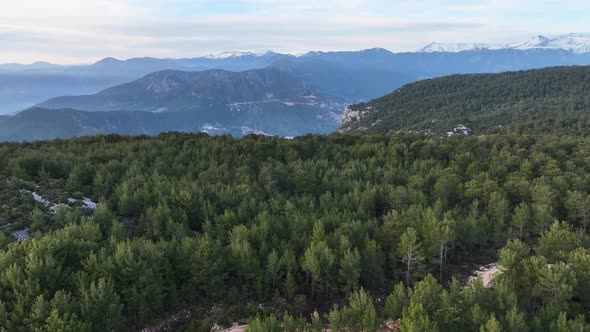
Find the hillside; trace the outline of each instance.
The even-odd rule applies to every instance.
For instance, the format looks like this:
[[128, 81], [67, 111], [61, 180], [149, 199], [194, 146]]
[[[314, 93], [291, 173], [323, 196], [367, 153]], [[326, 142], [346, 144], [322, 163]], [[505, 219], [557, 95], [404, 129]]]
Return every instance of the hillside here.
[[494, 74], [456, 75], [422, 81], [406, 85], [390, 94], [366, 103], [354, 105], [346, 110], [341, 130], [395, 131], [408, 130], [443, 134], [458, 130], [458, 125], [463, 125], [476, 132], [494, 131], [506, 127], [523, 128], [529, 126], [540, 126], [546, 129], [552, 123], [560, 122], [560, 126], [575, 126], [581, 121], [587, 123], [590, 107], [590, 67], [556, 67], [545, 69]]
[[297, 80], [285, 72], [273, 69], [262, 69], [242, 72], [233, 72], [221, 70], [212, 70], [200, 72], [190, 72], [167, 70], [150, 74], [136, 81], [106, 89], [94, 95], [58, 97], [39, 104], [38, 106], [55, 109], [68, 107], [90, 111], [131, 110], [154, 112], [208, 112], [213, 107], [218, 108], [237, 103], [277, 100], [292, 101], [314, 93], [306, 88], [303, 82]]
[[230, 134], [237, 137], [253, 133], [269, 135], [294, 136], [310, 132], [323, 133], [333, 131], [337, 124], [337, 118], [319, 119], [315, 108], [303, 106], [296, 111], [291, 111], [291, 107], [285, 105], [280, 108], [265, 109], [263, 105], [260, 109], [250, 112], [237, 112], [235, 117], [222, 123], [215, 121], [215, 113], [206, 117], [190, 113], [156, 113], [137, 111], [120, 111], [90, 112], [73, 109], [60, 109], [54, 110], [36, 107], [24, 111], [14, 116], [0, 116], [0, 141], [26, 141], [76, 137], [115, 133], [126, 135], [156, 135], [163, 132], [175, 131], [184, 132], [203, 132], [214, 135], [223, 134]]
[[66, 109], [52, 110], [41, 108], [31, 108], [11, 117], [0, 117], [0, 141], [42, 140], [58, 138], [67, 138], [81, 136], [90, 136], [100, 134], [116, 133], [125, 134], [139, 134], [156, 135], [161, 132], [170, 131], [199, 131], [200, 129], [189, 117], [169, 116], [144, 112], [129, 112], [123, 111], [101, 112], [86, 112], [73, 109]]
[[[400, 318], [403, 326], [422, 323], [414, 331], [501, 331], [497, 329], [479, 329], [492, 317], [500, 318], [505, 331], [583, 331], [584, 315], [590, 311], [590, 265], [588, 148], [590, 137], [562, 134], [492, 134], [485, 137], [459, 137], [453, 139], [406, 133], [308, 135], [291, 140], [253, 135], [238, 139], [200, 134], [171, 133], [153, 137], [100, 136], [32, 143], [0, 143], [0, 305], [0, 326], [19, 331], [137, 331], [177, 316], [185, 326], [174, 331], [210, 331], [213, 322], [227, 328], [233, 320], [248, 323], [249, 331], [310, 331], [307, 316], [318, 330], [344, 331], [365, 316], [366, 326]], [[463, 283], [475, 271], [495, 261], [504, 273], [489, 283], [473, 281], [473, 288]], [[543, 329], [560, 322], [577, 328]], [[291, 328], [267, 327], [273, 319]], [[84, 202], [98, 202], [97, 210], [84, 208]], [[66, 320], [69, 330], [54, 324]], [[515, 319], [520, 329], [508, 329]]]
[[7, 114], [25, 109], [50, 98], [67, 95], [73, 95], [92, 94], [107, 88], [132, 81], [154, 72], [165, 70], [200, 71], [218, 69], [241, 71], [265, 67], [276, 61], [290, 58], [291, 56], [269, 52], [258, 55], [245, 53], [219, 57], [213, 56], [205, 57], [174, 59], [162, 59], [146, 57], [123, 60], [112, 58], [106, 58], [92, 64], [84, 65], [65, 66], [45, 64], [22, 65], [14, 64], [0, 65], [0, 114]]
[[[158, 116], [136, 115], [144, 118], [164, 118], [179, 125], [165, 127], [166, 130], [192, 131], [203, 126], [209, 127], [217, 133], [232, 133], [244, 134], [255, 132], [277, 135], [291, 136], [309, 133], [327, 133], [337, 129], [345, 103], [337, 98], [325, 97], [288, 73], [277, 69], [268, 68], [241, 72], [232, 72], [221, 70], [213, 70], [201, 72], [163, 71], [148, 75], [136, 81], [104, 90], [94, 95], [64, 97], [54, 98], [37, 106], [52, 109], [72, 108], [91, 112], [120, 110], [127, 111], [142, 111], [162, 115]], [[191, 126], [185, 122], [189, 118]]]

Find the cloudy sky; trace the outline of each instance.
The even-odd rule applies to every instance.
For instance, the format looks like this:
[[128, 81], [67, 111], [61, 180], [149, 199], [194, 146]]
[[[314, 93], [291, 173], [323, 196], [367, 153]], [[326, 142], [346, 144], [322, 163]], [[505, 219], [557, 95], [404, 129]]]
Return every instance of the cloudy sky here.
[[141, 0], [0, 0], [0, 63], [46, 61], [57, 63], [89, 63], [108, 56], [124, 58], [145, 56], [162, 57], [190, 57], [232, 50], [274, 50], [279, 52], [300, 53], [311, 50], [355, 50], [376, 47], [383, 47], [393, 51], [413, 51], [433, 41], [446, 42], [478, 42], [505, 43], [525, 40], [538, 34], [551, 35], [573, 32], [590, 33], [590, 1], [584, 0]]

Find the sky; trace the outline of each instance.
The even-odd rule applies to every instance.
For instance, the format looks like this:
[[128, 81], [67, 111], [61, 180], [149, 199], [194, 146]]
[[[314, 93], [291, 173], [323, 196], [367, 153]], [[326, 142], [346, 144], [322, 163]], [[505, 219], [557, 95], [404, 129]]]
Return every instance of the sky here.
[[229, 51], [273, 50], [277, 52], [298, 54], [313, 50], [322, 51], [355, 50], [380, 47], [396, 52], [417, 50], [431, 42], [469, 42], [506, 43], [523, 41], [540, 34], [549, 36], [573, 32], [578, 33], [590, 33], [590, 1], [586, 0], [328, 0], [57, 0], [0, 0], [0, 63], [30, 63], [38, 61], [67, 64], [91, 63], [105, 57], [126, 58], [147, 56], [165, 58], [193, 57]]

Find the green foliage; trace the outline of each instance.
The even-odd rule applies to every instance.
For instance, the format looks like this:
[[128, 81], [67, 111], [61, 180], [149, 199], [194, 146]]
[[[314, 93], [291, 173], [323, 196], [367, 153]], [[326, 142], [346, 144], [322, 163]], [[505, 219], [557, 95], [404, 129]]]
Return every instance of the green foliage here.
[[384, 313], [385, 317], [393, 319], [400, 319], [403, 313], [403, 309], [407, 304], [409, 302], [404, 284], [400, 282], [395, 287], [391, 293], [385, 300], [385, 306]]
[[361, 129], [380, 132], [409, 130], [444, 134], [451, 131], [459, 124], [463, 124], [479, 133], [502, 132], [513, 130], [525, 132], [551, 132], [564, 128], [581, 135], [587, 135], [590, 124], [588, 113], [590, 106], [590, 100], [585, 92], [590, 82], [590, 67], [555, 67], [534, 70], [493, 74], [455, 75], [416, 82], [405, 86], [388, 95], [366, 103], [352, 106], [352, 110], [365, 113], [360, 119], [344, 124], [343, 128], [347, 130]]
[[557, 261], [564, 260], [570, 252], [581, 246], [580, 236], [572, 231], [570, 225], [565, 223], [555, 222], [548, 231], [543, 234], [540, 239], [536, 251], [539, 254], [553, 261]]
[[274, 315], [272, 315], [267, 318], [263, 319], [258, 317], [251, 321], [246, 328], [246, 332], [279, 332], [283, 331], [280, 323]]
[[506, 330], [510, 332], [524, 332], [529, 331], [527, 323], [525, 314], [518, 309], [517, 307], [513, 307], [508, 313], [506, 317]]
[[321, 286], [321, 283], [327, 281], [332, 276], [331, 271], [335, 260], [335, 256], [325, 242], [322, 241], [318, 242], [312, 242], [310, 247], [305, 252], [303, 260], [303, 268], [310, 273], [315, 284]]
[[551, 331], [560, 332], [568, 332], [570, 331], [567, 320], [567, 317], [565, 313], [561, 313], [556, 321], [552, 322], [551, 325], [550, 329]]
[[523, 283], [522, 278], [523, 280], [524, 269], [523, 262], [528, 256], [530, 250], [526, 244], [519, 240], [510, 240], [506, 245], [506, 246], [499, 251], [499, 258], [498, 263], [502, 268], [503, 272], [500, 278], [507, 280], [511, 286], [515, 287], [515, 291], [518, 291], [518, 289]]
[[330, 324], [334, 330], [339, 330], [348, 329], [352, 331], [365, 332], [376, 332], [378, 324], [377, 316], [372, 297], [363, 289], [354, 292], [350, 295], [347, 306], [340, 309], [334, 308], [329, 315]]
[[436, 324], [433, 322], [431, 320], [424, 310], [422, 304], [417, 303], [413, 303], [408, 307], [404, 308], [401, 329], [402, 332], [435, 332], [439, 330]]
[[527, 238], [529, 234], [530, 230], [531, 223], [530, 208], [527, 203], [522, 203], [515, 207], [514, 213], [510, 224], [511, 228], [511, 237], [516, 238], [523, 240]]
[[558, 312], [566, 310], [568, 306], [568, 302], [573, 295], [574, 288], [576, 284], [575, 273], [564, 263], [559, 263], [542, 268], [538, 278], [538, 282], [533, 289], [535, 295], [539, 297], [548, 307]]
[[[590, 242], [585, 227], [583, 205], [590, 183], [589, 171], [590, 140], [583, 136], [498, 134], [450, 139], [412, 134], [303, 136], [292, 140], [251, 135], [238, 140], [225, 136], [171, 133], [153, 137], [104, 136], [22, 144], [0, 144], [4, 158], [0, 159], [0, 225], [3, 236], [0, 253], [0, 323], [7, 331], [60, 329], [99, 330], [134, 330], [158, 322], [186, 308], [196, 308], [199, 317], [212, 317], [225, 322], [261, 315], [251, 328], [281, 325], [292, 330], [322, 330], [324, 317], [341, 328], [374, 329], [387, 318], [401, 319], [405, 331], [476, 330], [495, 326], [490, 317], [495, 317], [505, 331], [548, 328], [566, 311], [567, 326], [584, 324], [577, 317], [590, 312]], [[450, 280], [457, 270], [474, 262], [488, 263], [497, 258], [501, 273], [487, 289], [478, 281], [469, 286]], [[40, 192], [49, 201], [69, 205], [55, 213], [21, 189]], [[69, 198], [91, 197], [100, 204], [95, 212], [67, 202]], [[31, 227], [34, 237], [17, 243], [10, 236], [11, 231]], [[286, 312], [273, 320], [263, 315]], [[324, 312], [335, 304], [341, 304], [335, 311]], [[325, 310], [312, 316], [314, 308]]]
[[350, 293], [353, 290], [357, 289], [359, 280], [361, 273], [361, 257], [357, 249], [355, 247], [354, 251], [347, 250], [343, 255], [341, 259], [340, 266], [339, 274], [344, 285], [344, 289], [346, 293]]
[[304, 331], [307, 327], [308, 325], [306, 320], [301, 317], [296, 318], [292, 316], [287, 313], [287, 314], [284, 315], [283, 320], [283, 331], [287, 332], [291, 332]]
[[409, 298], [413, 304], [417, 303], [421, 304], [424, 311], [431, 317], [435, 317], [436, 314], [441, 306], [441, 296], [443, 292], [443, 288], [436, 280], [432, 275], [428, 275], [423, 280], [419, 281], [409, 293]]
[[487, 324], [483, 325], [480, 329], [480, 332], [501, 332], [503, 331], [502, 327], [498, 321], [493, 315], [486, 323]]
[[414, 277], [419, 273], [422, 268], [422, 262], [424, 258], [421, 245], [417, 237], [417, 231], [413, 228], [408, 228], [403, 234], [397, 248], [396, 254], [405, 265], [405, 280], [407, 284], [410, 284]]
[[91, 283], [89, 289], [84, 289], [80, 300], [81, 310], [81, 314], [84, 319], [92, 324], [93, 329], [97, 331], [110, 331], [115, 330], [121, 327], [124, 320], [122, 314], [122, 306], [120, 303], [120, 299], [111, 282], [102, 278], [96, 282]]
[[575, 296], [579, 297], [583, 303], [589, 303], [590, 299], [590, 252], [586, 249], [579, 248], [570, 254], [568, 261], [569, 265], [573, 270], [576, 277]]

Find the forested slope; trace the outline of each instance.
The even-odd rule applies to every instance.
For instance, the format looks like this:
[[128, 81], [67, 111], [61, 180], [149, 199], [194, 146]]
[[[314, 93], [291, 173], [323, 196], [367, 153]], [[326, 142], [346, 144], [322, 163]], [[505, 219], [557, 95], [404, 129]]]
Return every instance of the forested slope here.
[[173, 130], [191, 132], [197, 132], [202, 129], [197, 117], [189, 114], [172, 114], [154, 113], [137, 111], [87, 112], [74, 109], [66, 109], [52, 110], [41, 108], [31, 108], [13, 116], [4, 118], [0, 117], [0, 141], [24, 141], [43, 140], [59, 138], [66, 138], [114, 133], [130, 135], [136, 134], [156, 135], [162, 132]]
[[352, 106], [349, 110], [349, 120], [342, 124], [343, 131], [356, 129], [383, 132], [393, 130], [410, 130], [443, 134], [462, 124], [478, 132], [500, 131], [507, 128], [537, 132], [562, 128], [567, 125], [573, 130], [577, 130], [577, 122], [588, 123], [590, 111], [590, 67], [577, 67], [560, 67], [495, 74], [455, 75], [422, 81], [406, 85], [390, 94], [367, 103]]
[[[115, 135], [45, 142], [0, 144], [0, 183], [2, 236], [0, 256], [0, 326], [7, 331], [39, 330], [82, 331], [132, 330], [187, 309], [191, 316], [178, 329], [195, 330], [215, 321], [224, 326], [237, 319], [250, 320], [249, 331], [276, 331], [279, 322], [269, 314], [283, 320], [285, 330], [354, 327], [372, 330], [387, 318], [400, 319], [403, 331], [491, 331], [500, 326], [509, 331], [541, 331], [583, 327], [590, 305], [590, 248], [589, 227], [590, 137], [568, 135], [567, 130], [559, 134], [512, 134], [443, 138], [413, 134], [304, 136], [293, 140], [255, 136], [237, 140], [227, 136], [209, 137], [204, 134], [164, 134], [157, 137], [123, 137]], [[489, 289], [477, 282], [467, 288], [449, 278], [470, 266], [498, 260], [504, 272]], [[87, 197], [100, 203], [96, 212], [71, 204], [56, 208], [56, 213], [30, 195], [31, 190], [57, 204]], [[9, 233], [29, 226], [32, 239], [11, 243]]]

